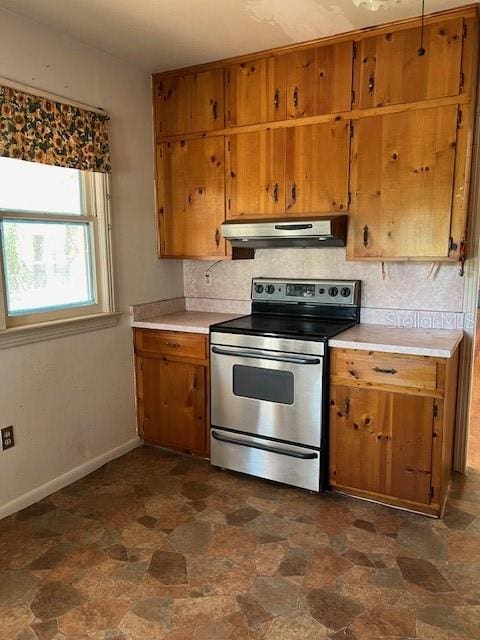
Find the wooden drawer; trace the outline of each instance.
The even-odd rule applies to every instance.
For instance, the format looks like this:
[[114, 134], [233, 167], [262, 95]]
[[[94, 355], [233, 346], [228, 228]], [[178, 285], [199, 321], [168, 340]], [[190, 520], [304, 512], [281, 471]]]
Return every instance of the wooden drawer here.
[[439, 379], [438, 362], [434, 357], [415, 356], [358, 350], [346, 350], [333, 348], [331, 354], [331, 374], [334, 381], [350, 381], [379, 386], [386, 385], [392, 385], [432, 391], [443, 388], [443, 383]]
[[184, 332], [166, 331], [160, 330], [140, 329], [136, 329], [135, 334], [135, 346], [137, 351], [151, 353], [155, 353], [168, 356], [179, 356], [183, 358], [206, 359], [207, 355], [207, 339], [206, 335]]

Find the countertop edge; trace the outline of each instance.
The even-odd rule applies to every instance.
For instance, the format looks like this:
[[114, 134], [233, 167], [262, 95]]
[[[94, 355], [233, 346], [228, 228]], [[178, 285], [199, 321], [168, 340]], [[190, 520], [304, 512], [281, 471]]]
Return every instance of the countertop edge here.
[[210, 327], [203, 327], [191, 325], [185, 325], [173, 322], [170, 323], [166, 322], [150, 322], [146, 320], [144, 321], [135, 321], [130, 325], [134, 328], [140, 328], [157, 330], [176, 331], [191, 333], [196, 333], [208, 335], [209, 333]]
[[370, 343], [352, 340], [347, 340], [343, 339], [339, 336], [333, 338], [328, 341], [328, 347], [338, 348], [351, 349], [392, 353], [407, 355], [413, 355], [446, 358], [452, 358], [459, 345], [463, 338], [463, 334], [460, 334], [451, 349], [434, 348], [424, 347], [416, 347], [404, 345], [396, 345], [381, 343]]

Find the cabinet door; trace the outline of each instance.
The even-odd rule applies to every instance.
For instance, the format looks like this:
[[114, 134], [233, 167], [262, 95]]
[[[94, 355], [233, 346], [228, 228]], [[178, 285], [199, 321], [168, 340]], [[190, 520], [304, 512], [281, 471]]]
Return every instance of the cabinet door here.
[[298, 118], [350, 110], [352, 98], [352, 42], [345, 42], [326, 46], [298, 51], [287, 56], [287, 118]]
[[383, 391], [333, 385], [331, 389], [330, 420], [330, 476], [333, 484], [369, 492], [382, 494], [386, 493], [389, 471], [386, 464], [391, 446], [391, 440], [387, 440], [391, 421], [391, 393]]
[[330, 473], [332, 484], [420, 504], [430, 504], [431, 498], [432, 446], [435, 416], [435, 399], [431, 397], [337, 385], [331, 387], [330, 426]]
[[185, 256], [196, 257], [221, 257], [225, 255], [225, 243], [221, 238], [220, 226], [225, 217], [224, 186], [224, 138], [221, 136], [212, 138], [188, 140], [171, 143], [163, 143], [158, 146], [157, 168], [158, 174], [158, 203], [160, 242], [160, 251], [162, 256], [177, 257]]
[[155, 80], [155, 109], [156, 131], [158, 136], [212, 130], [223, 128], [224, 124], [224, 104], [223, 69], [215, 69], [181, 76], [161, 77]]
[[463, 18], [458, 18], [425, 26], [424, 41], [425, 55], [419, 57], [418, 52], [420, 46], [421, 32], [419, 27], [407, 29], [365, 38], [359, 42], [354, 73], [354, 84], [356, 100], [355, 106], [361, 109], [456, 95], [460, 93], [463, 31]]
[[256, 216], [265, 217], [274, 216], [285, 213], [285, 153], [286, 133], [285, 129], [274, 129], [251, 132], [228, 136], [226, 140], [226, 176], [227, 218], [233, 218], [241, 216], [251, 217]]
[[139, 362], [141, 386], [140, 395], [140, 414], [143, 419], [142, 434], [145, 440], [173, 448], [195, 452], [204, 452], [206, 448], [206, 368], [200, 365], [150, 358], [138, 358]]
[[354, 223], [354, 237], [349, 240], [350, 256], [355, 258], [370, 257], [384, 258], [448, 257], [452, 207], [457, 128], [457, 106], [448, 106], [365, 118], [354, 122], [351, 189], [353, 199], [351, 205]]
[[346, 211], [348, 207], [348, 185], [350, 130], [348, 121], [333, 121], [326, 123], [294, 127], [287, 129], [286, 194], [286, 210], [288, 214], [322, 213], [336, 211]]
[[226, 70], [225, 100], [226, 104], [226, 126], [245, 125], [285, 119], [285, 58], [281, 57], [276, 57], [271, 57], [230, 65]]

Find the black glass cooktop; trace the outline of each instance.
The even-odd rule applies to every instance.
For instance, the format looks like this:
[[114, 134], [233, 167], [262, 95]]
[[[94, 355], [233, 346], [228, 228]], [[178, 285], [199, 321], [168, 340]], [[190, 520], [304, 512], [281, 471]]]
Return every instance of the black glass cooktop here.
[[263, 335], [279, 337], [290, 337], [314, 340], [326, 340], [351, 327], [355, 326], [356, 321], [352, 320], [280, 315], [271, 315], [264, 313], [256, 313], [217, 324], [211, 326], [211, 331], [240, 334], [255, 335]]

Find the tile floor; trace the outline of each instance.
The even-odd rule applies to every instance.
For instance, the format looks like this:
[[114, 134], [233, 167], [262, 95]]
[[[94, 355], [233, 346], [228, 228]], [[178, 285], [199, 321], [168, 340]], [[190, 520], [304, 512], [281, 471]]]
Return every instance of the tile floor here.
[[5, 640], [224, 640], [312, 640], [443, 639], [480, 638], [480, 472], [454, 479], [445, 520], [434, 520], [335, 495], [318, 495], [211, 468], [207, 462], [182, 457], [145, 447], [132, 452], [78, 482], [0, 523], [0, 639]]

